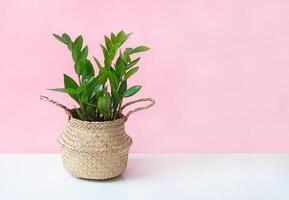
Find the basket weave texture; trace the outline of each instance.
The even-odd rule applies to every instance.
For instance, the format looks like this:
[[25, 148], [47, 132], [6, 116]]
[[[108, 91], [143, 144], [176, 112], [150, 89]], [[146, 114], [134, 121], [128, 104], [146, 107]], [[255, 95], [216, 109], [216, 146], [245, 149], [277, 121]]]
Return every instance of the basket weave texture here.
[[125, 117], [113, 121], [97, 122], [92, 122], [82, 121], [74, 118], [70, 118], [67, 126], [59, 138], [59, 142], [61, 147], [64, 168], [71, 174], [77, 177], [89, 179], [98, 179], [100, 180], [107, 179], [118, 176], [126, 169], [128, 158], [128, 154], [132, 141], [131, 137], [126, 134], [124, 126], [125, 122]]

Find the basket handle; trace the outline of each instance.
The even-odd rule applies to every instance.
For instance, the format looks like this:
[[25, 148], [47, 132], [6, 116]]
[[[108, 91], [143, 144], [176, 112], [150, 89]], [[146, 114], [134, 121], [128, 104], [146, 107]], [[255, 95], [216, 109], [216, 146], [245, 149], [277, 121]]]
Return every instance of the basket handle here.
[[125, 120], [127, 121], [128, 117], [132, 114], [139, 111], [144, 110], [145, 110], [151, 107], [155, 104], [155, 100], [154, 100], [150, 98], [142, 98], [144, 99], [140, 99], [132, 101], [127, 103], [121, 107], [121, 114], [123, 110], [127, 107], [133, 104], [140, 102], [149, 102], [151, 103], [145, 106], [138, 107], [134, 109], [129, 111], [125, 116]]
[[40, 99], [41, 100], [46, 101], [51, 103], [63, 109], [64, 109], [65, 112], [68, 116], [70, 120], [70, 117], [72, 117], [70, 109], [69, 109], [64, 105], [60, 103], [58, 103], [58, 102], [48, 98], [49, 97], [43, 96], [41, 94]]

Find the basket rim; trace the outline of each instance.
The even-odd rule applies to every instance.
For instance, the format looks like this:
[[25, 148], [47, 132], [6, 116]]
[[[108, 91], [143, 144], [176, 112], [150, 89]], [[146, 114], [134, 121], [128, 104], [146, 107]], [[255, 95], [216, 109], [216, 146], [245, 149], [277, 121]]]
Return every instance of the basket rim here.
[[102, 124], [113, 124], [121, 122], [125, 122], [126, 120], [125, 116], [122, 113], [121, 116], [118, 118], [114, 120], [102, 121], [87, 121], [81, 120], [77, 118], [76, 119], [73, 115], [69, 117], [69, 121], [72, 120], [79, 123], [88, 124], [94, 125], [99, 124], [99, 125]]

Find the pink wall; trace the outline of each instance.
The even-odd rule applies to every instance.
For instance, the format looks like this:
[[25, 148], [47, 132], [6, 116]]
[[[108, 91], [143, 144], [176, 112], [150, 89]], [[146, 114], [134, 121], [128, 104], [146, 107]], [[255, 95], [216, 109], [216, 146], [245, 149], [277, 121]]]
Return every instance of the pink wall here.
[[222, 0], [217, 1], [201, 0], [145, 0], [141, 1], [125, 0], [118, 1], [114, 0], [103, 1], [89, 0], [80, 1], [58, 0], [43, 1], [39, 0], [0, 0], [0, 81], [1, 85], [0, 152], [59, 152], [56, 139], [65, 126], [66, 116], [62, 110], [39, 100], [39, 95], [44, 94], [71, 106], [73, 102], [65, 95], [46, 91], [45, 88], [62, 86], [62, 73], [73, 74], [71, 58], [66, 48], [54, 39], [50, 34], [67, 32], [74, 36], [81, 33], [90, 47], [90, 55], [101, 56], [98, 44], [103, 40], [103, 35], [113, 31], [123, 30], [135, 33], [127, 45], [145, 44], [151, 47], [151, 51], [145, 54], [141, 62], [141, 69], [132, 82], [143, 84], [143, 91], [137, 97], [154, 97], [158, 104], [150, 110], [133, 115], [127, 124], [127, 131], [134, 138], [133, 152], [289, 152], [289, 0]]

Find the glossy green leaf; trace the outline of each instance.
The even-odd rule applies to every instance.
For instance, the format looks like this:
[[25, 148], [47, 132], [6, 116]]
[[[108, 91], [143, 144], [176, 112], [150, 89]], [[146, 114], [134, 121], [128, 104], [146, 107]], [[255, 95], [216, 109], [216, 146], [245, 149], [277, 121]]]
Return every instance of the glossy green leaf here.
[[135, 53], [142, 52], [149, 50], [151, 48], [144, 46], [139, 46], [135, 48], [129, 53], [131, 54]]
[[81, 74], [82, 76], [82, 81], [84, 82], [88, 80], [93, 77], [94, 77], [95, 73], [93, 66], [89, 60], [85, 60], [85, 63], [84, 68]]
[[126, 66], [127, 64], [122, 57], [122, 55], [121, 55], [117, 58], [116, 65], [115, 67], [117, 68], [120, 64], [121, 66], [121, 64]]
[[79, 46], [75, 44], [72, 44], [72, 53], [73, 61], [76, 62], [80, 59], [81, 55], [81, 52]]
[[114, 109], [116, 109], [118, 104], [119, 104], [120, 100], [120, 96], [117, 91], [116, 89], [112, 88], [111, 91], [113, 102]]
[[88, 48], [86, 45], [85, 48], [82, 50], [81, 55], [82, 58], [86, 58], [88, 55]]
[[74, 43], [77, 47], [78, 45], [78, 47], [81, 51], [83, 43], [83, 39], [82, 35], [80, 35], [75, 39]]
[[141, 86], [137, 85], [135, 86], [134, 86], [125, 91], [122, 95], [122, 97], [128, 97], [132, 96], [138, 92], [139, 90], [140, 92]]
[[66, 44], [66, 41], [60, 36], [56, 34], [53, 34], [54, 37], [59, 41], [65, 44]]
[[122, 63], [120, 63], [120, 64], [116, 66], [116, 75], [119, 80], [120, 80], [125, 73], [126, 69], [126, 66]]
[[[75, 89], [73, 90], [77, 91], [78, 85], [72, 78], [65, 74], [64, 75], [64, 85], [65, 89]], [[68, 93], [70, 97], [74, 99], [77, 102], [79, 102], [78, 96], [75, 94], [70, 92]]]
[[98, 108], [100, 112], [104, 117], [108, 118], [110, 115], [111, 110], [110, 110], [111, 108], [110, 107], [111, 103], [111, 99], [108, 93], [103, 97], [99, 97], [98, 102]]
[[70, 88], [77, 89], [78, 88], [78, 84], [73, 80], [75, 79], [73, 79], [67, 75], [65, 73], [64, 75], [64, 84], [65, 88]]
[[83, 42], [83, 39], [81, 35], [79, 36], [78, 36], [72, 45], [72, 55], [74, 62], [78, 61], [81, 57], [81, 50]]
[[93, 101], [94, 98], [98, 98], [100, 93], [100, 88], [101, 88], [99, 84], [97, 84], [91, 88], [91, 94], [89, 98], [89, 101]]
[[52, 89], [48, 89], [48, 90], [60, 92], [74, 94], [76, 95], [77, 94], [77, 90], [72, 88], [54, 88]]
[[96, 108], [93, 106], [91, 106], [87, 104], [86, 103], [87, 107], [86, 105], [85, 110], [87, 114], [87, 115], [90, 120], [94, 120], [96, 116]]
[[98, 72], [100, 73], [98, 77], [98, 83], [100, 84], [104, 84], [106, 82], [108, 75], [108, 73], [106, 69], [104, 68], [103, 68]]
[[103, 55], [105, 58], [108, 57], [108, 52], [106, 48], [102, 45], [100, 45], [102, 49]]
[[112, 34], [111, 32], [111, 37], [110, 35], [112, 43], [115, 44], [116, 44], [118, 40], [113, 32]]
[[127, 81], [122, 81], [121, 83], [118, 91], [119, 95], [121, 95], [122, 97], [122, 95], [127, 89]]
[[97, 58], [93, 57], [95, 62], [97, 65], [99, 69], [99, 71], [102, 67], [102, 66]]
[[129, 37], [132, 33], [126, 34], [124, 34], [126, 33], [122, 31], [120, 32], [119, 32], [117, 36], [118, 40], [118, 47], [120, 47]]
[[73, 99], [74, 99], [78, 104], [79, 100], [77, 96], [77, 90], [72, 88], [56, 88], [52, 89], [48, 89], [48, 90], [60, 92], [66, 93]]
[[125, 51], [126, 52], [127, 52], [130, 56], [131, 52], [133, 52], [133, 48], [126, 48]]
[[117, 89], [118, 85], [118, 80], [115, 74], [110, 71], [109, 70], [108, 75], [111, 87], [115, 89]]
[[62, 34], [62, 38], [64, 42], [65, 40], [65, 43], [70, 51], [71, 49], [72, 51], [72, 41], [70, 37], [67, 33], [63, 33], [65, 34]]
[[84, 104], [88, 102], [89, 98], [89, 91], [88, 90], [84, 90], [84, 91], [80, 96], [80, 100], [82, 104]]
[[74, 69], [76, 74], [79, 76], [82, 74], [85, 69], [86, 61], [83, 59], [76, 61], [74, 65]]
[[114, 48], [112, 43], [110, 39], [106, 36], [105, 37], [105, 44], [107, 48], [108, 52], [112, 52], [113, 48]]
[[124, 58], [125, 62], [129, 63], [130, 61], [131, 63], [131, 59], [130, 56], [129, 51], [125, 51], [124, 54]]
[[123, 79], [126, 80], [138, 71], [139, 67], [134, 67], [132, 68], [125, 74]]
[[126, 67], [128, 69], [129, 69], [138, 63], [140, 59], [140, 57], [137, 58], [129, 63]]
[[126, 36], [124, 31], [120, 31], [117, 35], [118, 36], [116, 36], [118, 41], [121, 43], [126, 39]]

